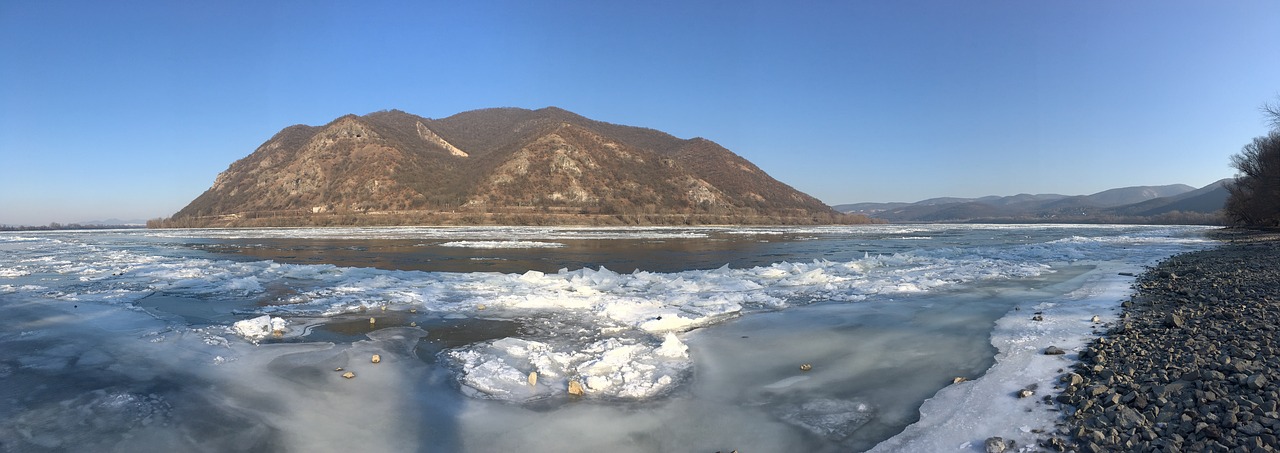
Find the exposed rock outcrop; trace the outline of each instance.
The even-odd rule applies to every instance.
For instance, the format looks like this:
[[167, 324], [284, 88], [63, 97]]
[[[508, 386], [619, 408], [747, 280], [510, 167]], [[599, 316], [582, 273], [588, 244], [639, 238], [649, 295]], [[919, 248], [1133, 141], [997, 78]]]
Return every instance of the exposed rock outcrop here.
[[211, 188], [176, 214], [151, 226], [247, 226], [468, 223], [540, 224], [573, 223], [653, 224], [658, 223], [852, 223], [866, 221], [865, 217], [840, 214], [818, 200], [776, 180], [745, 159], [702, 137], [685, 140], [655, 130], [597, 122], [554, 107], [537, 110], [491, 109], [466, 112], [436, 121], [393, 110], [360, 116], [346, 115], [320, 127], [298, 125], [286, 128], [219, 175]]

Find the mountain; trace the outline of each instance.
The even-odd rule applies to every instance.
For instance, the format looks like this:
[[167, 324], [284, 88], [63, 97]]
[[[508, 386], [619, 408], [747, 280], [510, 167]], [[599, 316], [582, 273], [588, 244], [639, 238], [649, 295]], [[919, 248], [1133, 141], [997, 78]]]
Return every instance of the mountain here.
[[865, 217], [840, 214], [822, 202], [775, 179], [749, 161], [704, 138], [681, 139], [657, 130], [598, 122], [556, 107], [533, 110], [510, 108], [475, 110], [435, 120], [395, 110], [343, 116], [323, 126], [288, 126], [220, 174], [210, 188], [170, 218], [153, 221], [151, 227], [234, 226], [448, 224], [566, 224], [847, 223], [869, 221]]
[[111, 226], [139, 226], [144, 225], [147, 221], [140, 219], [132, 219], [124, 220], [112, 217], [104, 220], [91, 220], [78, 222], [79, 225]]
[[1226, 179], [1198, 189], [1182, 184], [1159, 186], [1140, 186], [1112, 189], [1089, 195], [1073, 196], [1053, 194], [998, 196], [975, 198], [935, 198], [912, 203], [863, 203], [836, 206], [841, 212], [862, 214], [893, 222], [1058, 222], [1089, 223], [1170, 223], [1221, 224], [1220, 212], [1228, 194], [1224, 186]]
[[1196, 190], [1194, 187], [1182, 184], [1161, 186], [1141, 186], [1112, 189], [1086, 196], [1087, 202], [1097, 207], [1114, 207], [1138, 203], [1159, 198], [1175, 196]]
[[1151, 216], [1164, 214], [1172, 212], [1215, 212], [1222, 209], [1229, 195], [1226, 185], [1232, 179], [1224, 179], [1198, 189], [1174, 196], [1159, 198], [1126, 206], [1120, 211], [1129, 214], [1143, 216]]

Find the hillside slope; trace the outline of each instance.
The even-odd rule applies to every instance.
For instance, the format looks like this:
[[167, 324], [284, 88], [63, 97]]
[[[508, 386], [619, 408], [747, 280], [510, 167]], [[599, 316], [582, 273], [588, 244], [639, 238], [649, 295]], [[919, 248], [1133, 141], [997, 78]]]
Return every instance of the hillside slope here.
[[396, 110], [344, 116], [320, 127], [300, 125], [287, 127], [217, 176], [213, 186], [170, 218], [150, 222], [160, 227], [235, 226], [447, 224], [691, 224], [724, 223], [780, 224], [859, 223], [869, 221], [865, 216], [840, 214], [820, 201], [773, 178], [742, 157], [705, 138], [683, 139], [650, 129], [599, 122], [551, 106], [540, 110], [506, 108], [469, 111], [436, 121]]
[[1180, 184], [1161, 186], [1138, 186], [1113, 189], [1089, 195], [1073, 196], [1050, 194], [1031, 195], [1025, 194], [1004, 197], [994, 196], [978, 198], [935, 198], [913, 203], [861, 203], [836, 206], [842, 212], [863, 214], [893, 222], [983, 222], [1006, 223], [1166, 223], [1221, 224], [1220, 212], [1227, 198], [1223, 180], [1199, 189]]

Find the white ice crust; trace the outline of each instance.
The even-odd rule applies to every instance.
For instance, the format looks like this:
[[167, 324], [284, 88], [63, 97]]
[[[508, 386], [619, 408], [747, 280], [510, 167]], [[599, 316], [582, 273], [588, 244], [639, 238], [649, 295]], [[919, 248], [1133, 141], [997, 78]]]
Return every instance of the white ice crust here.
[[[475, 344], [450, 351], [447, 356], [461, 366], [458, 379], [472, 396], [517, 401], [524, 401], [566, 394], [570, 381], [581, 383], [586, 397], [621, 399], [644, 399], [670, 390], [682, 377], [691, 366], [686, 346], [674, 333], [668, 332], [658, 347], [649, 343], [619, 338], [608, 338], [594, 342], [580, 349], [555, 347], [547, 343], [513, 338], [507, 338]], [[530, 384], [529, 373], [537, 373], [536, 383]]]
[[[921, 418], [898, 435], [877, 445], [871, 452], [929, 451], [934, 452], [961, 451], [984, 451], [985, 438], [996, 437], [1015, 441], [1015, 451], [1040, 451], [1036, 443], [1043, 433], [1053, 433], [1061, 412], [1052, 411], [1052, 405], [1042, 401], [1043, 396], [1054, 394], [1058, 380], [1078, 359], [1078, 352], [1096, 335], [1095, 330], [1117, 319], [1121, 300], [1128, 294], [1128, 285], [1134, 278], [1120, 275], [1140, 272], [1140, 268], [1131, 264], [1103, 263], [1098, 268], [1079, 278], [1088, 280], [1084, 286], [1057, 301], [1046, 301], [1011, 312], [998, 321], [990, 341], [999, 350], [995, 364], [980, 378], [945, 387], [920, 408]], [[1063, 355], [1044, 355], [1047, 346], [1056, 346], [1068, 352]], [[1019, 390], [1035, 388], [1033, 397], [1019, 399], [1014, 396]], [[1042, 321], [1032, 321], [1032, 313], [1041, 313]], [[1096, 314], [1101, 323], [1091, 322]]]
[[490, 249], [536, 248], [560, 248], [565, 246], [565, 244], [556, 242], [534, 241], [514, 241], [510, 240], [500, 241], [477, 241], [470, 240], [466, 241], [455, 241], [440, 243], [435, 245], [440, 247]]

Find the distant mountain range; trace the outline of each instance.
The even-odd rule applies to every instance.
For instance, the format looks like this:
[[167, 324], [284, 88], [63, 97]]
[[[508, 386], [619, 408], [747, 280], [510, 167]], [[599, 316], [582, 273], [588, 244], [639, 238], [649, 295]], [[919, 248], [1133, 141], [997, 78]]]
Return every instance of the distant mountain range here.
[[212, 187], [170, 218], [153, 220], [147, 224], [162, 227], [340, 225], [470, 224], [660, 224], [757, 223], [780, 224], [849, 223], [869, 221], [863, 216], [841, 214], [817, 199], [772, 178], [753, 163], [704, 138], [681, 139], [656, 130], [595, 121], [556, 107], [533, 110], [506, 108], [469, 111], [441, 119], [430, 119], [395, 110], [343, 116], [323, 126], [295, 125], [285, 128], [218, 176]]
[[119, 226], [140, 226], [145, 225], [146, 220], [140, 219], [130, 219], [124, 220], [116, 218], [109, 218], [104, 220], [93, 220], [78, 222], [78, 224], [83, 225]]
[[1140, 186], [1112, 189], [1090, 195], [1072, 196], [1053, 194], [1022, 194], [1010, 196], [991, 196], [979, 198], [935, 198], [912, 203], [861, 203], [836, 205], [835, 209], [847, 213], [857, 213], [892, 222], [944, 222], [1045, 223], [1049, 222], [1084, 223], [1222, 224], [1220, 212], [1228, 195], [1224, 185], [1230, 179], [1225, 179], [1200, 188], [1181, 184], [1162, 186]]

